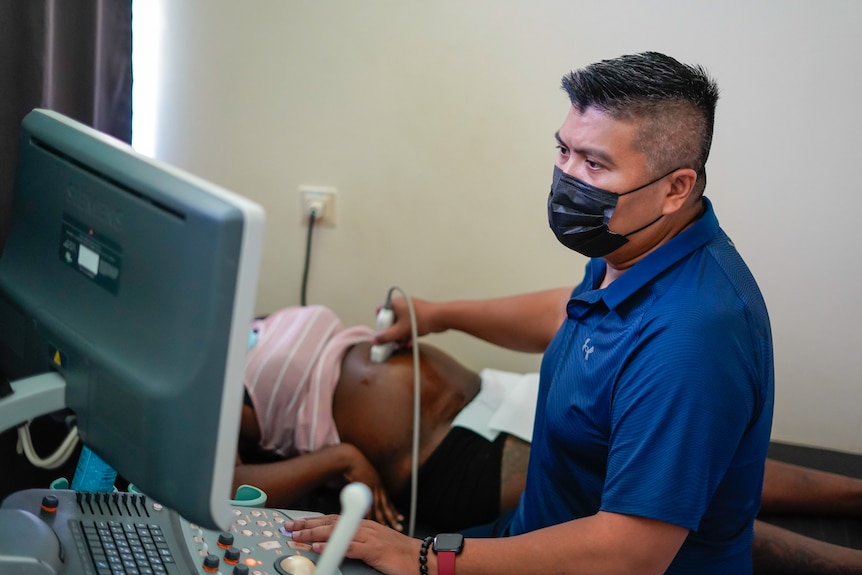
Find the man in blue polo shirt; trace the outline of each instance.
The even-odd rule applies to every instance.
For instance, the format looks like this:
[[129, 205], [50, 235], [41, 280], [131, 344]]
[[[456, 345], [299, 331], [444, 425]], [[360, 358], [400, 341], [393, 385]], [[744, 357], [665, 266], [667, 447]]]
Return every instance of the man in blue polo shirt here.
[[[773, 365], [771, 331], [765, 305], [754, 278], [719, 225], [709, 201], [703, 196], [718, 88], [701, 67], [685, 65], [665, 55], [651, 52], [602, 61], [567, 75], [562, 82], [572, 104], [556, 137], [559, 150], [548, 201], [549, 224], [561, 243], [591, 258], [580, 286], [488, 300], [430, 302], [413, 299], [419, 334], [457, 329], [511, 349], [545, 352], [526, 488], [518, 508], [503, 527], [508, 539], [468, 539], [461, 550], [448, 535], [439, 554], [372, 523], [362, 525], [352, 553], [385, 573], [407, 573], [419, 554], [427, 573], [453, 573], [453, 545], [459, 575], [483, 572], [661, 573], [750, 574], [753, 521], [758, 510], [773, 410]], [[411, 333], [405, 301], [395, 301], [396, 325], [376, 335], [376, 342], [398, 341]], [[299, 541], [321, 540], [328, 535], [327, 520], [297, 523]]]

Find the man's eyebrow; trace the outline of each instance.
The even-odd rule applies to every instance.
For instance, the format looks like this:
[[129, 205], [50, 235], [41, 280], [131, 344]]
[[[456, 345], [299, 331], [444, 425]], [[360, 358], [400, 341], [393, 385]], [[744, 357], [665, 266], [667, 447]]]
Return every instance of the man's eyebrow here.
[[559, 131], [556, 131], [554, 135], [554, 136], [556, 140], [561, 146], [568, 147], [563, 141], [560, 136], [560, 135]]
[[558, 130], [554, 135], [559, 145], [563, 146], [571, 151], [583, 156], [598, 158], [601, 162], [610, 167], [615, 165], [613, 158], [606, 152], [602, 150], [594, 148], [575, 148], [571, 147], [562, 140]]

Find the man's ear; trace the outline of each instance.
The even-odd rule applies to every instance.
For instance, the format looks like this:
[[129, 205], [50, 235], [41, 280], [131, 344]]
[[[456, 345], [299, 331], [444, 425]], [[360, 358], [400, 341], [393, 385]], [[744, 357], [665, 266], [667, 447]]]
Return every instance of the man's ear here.
[[665, 198], [663, 210], [663, 214], [668, 215], [676, 212], [682, 208], [693, 192], [697, 179], [697, 175], [696, 171], [690, 168], [680, 168], [669, 175], [668, 177], [670, 188]]

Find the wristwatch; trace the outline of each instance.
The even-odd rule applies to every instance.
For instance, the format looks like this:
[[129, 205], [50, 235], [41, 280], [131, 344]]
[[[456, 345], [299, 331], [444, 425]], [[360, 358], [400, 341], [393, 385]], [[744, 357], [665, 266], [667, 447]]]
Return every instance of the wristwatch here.
[[437, 571], [438, 575], [455, 575], [455, 556], [462, 551], [464, 544], [464, 538], [462, 534], [458, 533], [440, 533], [434, 538], [433, 549], [437, 556]]

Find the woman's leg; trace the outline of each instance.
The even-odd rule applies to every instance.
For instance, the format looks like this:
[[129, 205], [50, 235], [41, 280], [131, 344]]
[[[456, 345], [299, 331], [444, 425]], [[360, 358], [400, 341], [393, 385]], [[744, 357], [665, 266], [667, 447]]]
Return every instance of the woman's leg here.
[[757, 520], [754, 527], [753, 562], [755, 575], [767, 575], [771, 574], [792, 575], [800, 574], [843, 575], [862, 574], [862, 551], [835, 545], [815, 539]]
[[766, 463], [761, 508], [761, 513], [773, 515], [782, 514], [832, 515], [857, 516], [862, 517], [862, 479], [854, 478], [790, 464], [768, 459]]
[[530, 451], [530, 444], [512, 435], [506, 438], [503, 449], [501, 464], [500, 514], [504, 513], [517, 507], [521, 494], [524, 490]]

